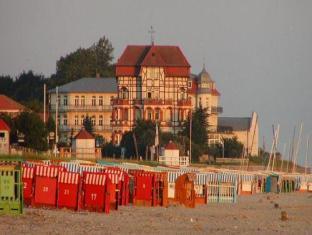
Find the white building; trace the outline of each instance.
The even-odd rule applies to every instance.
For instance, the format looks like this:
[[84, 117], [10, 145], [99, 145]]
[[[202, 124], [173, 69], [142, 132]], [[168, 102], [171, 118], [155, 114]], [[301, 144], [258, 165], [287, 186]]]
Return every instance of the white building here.
[[165, 165], [170, 166], [188, 166], [189, 164], [189, 157], [187, 156], [180, 156], [178, 147], [171, 141], [165, 146], [165, 147], [163, 155], [159, 157], [159, 162]]
[[10, 129], [8, 125], [1, 119], [0, 120], [0, 154], [9, 154], [10, 146]]
[[93, 135], [92, 135], [87, 131], [86, 131], [83, 127], [75, 137], [72, 143], [72, 156], [77, 158], [80, 159], [97, 159], [101, 157], [101, 153], [100, 151], [98, 152], [96, 147], [95, 146], [95, 139]]

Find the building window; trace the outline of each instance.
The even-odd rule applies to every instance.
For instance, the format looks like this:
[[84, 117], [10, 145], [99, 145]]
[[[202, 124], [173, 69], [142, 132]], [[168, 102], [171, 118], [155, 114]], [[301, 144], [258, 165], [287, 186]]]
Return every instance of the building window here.
[[180, 91], [180, 98], [183, 99], [181, 100], [186, 99], [186, 93], [184, 88], [181, 88]]
[[103, 96], [100, 96], [99, 99], [99, 106], [103, 106]]
[[96, 106], [96, 96], [92, 96], [92, 106]]
[[84, 119], [85, 119], [84, 115], [81, 115], [81, 125], [85, 124], [84, 123]]
[[75, 106], [78, 106], [79, 104], [79, 96], [75, 96]]
[[158, 109], [156, 109], [155, 114], [155, 120], [160, 120], [160, 110]]
[[63, 119], [63, 125], [66, 126], [67, 126], [67, 116], [68, 115], [64, 114]]
[[147, 111], [147, 118], [148, 120], [152, 120], [153, 116], [152, 118], [152, 111], [153, 110], [149, 109]]
[[103, 126], [103, 116], [101, 114], [99, 117], [99, 126]]
[[140, 120], [141, 118], [141, 110], [138, 108], [136, 108], [135, 111], [135, 120]]
[[81, 96], [81, 106], [85, 106], [85, 96]]
[[57, 126], [60, 125], [60, 115], [58, 115], [57, 120]]
[[210, 98], [206, 97], [206, 106], [208, 109], [209, 105], [209, 99]]
[[68, 105], [68, 101], [67, 96], [64, 96], [63, 103], [64, 106], [67, 106]]
[[120, 98], [123, 99], [128, 99], [128, 89], [126, 87], [122, 87], [120, 91]]
[[79, 125], [78, 116], [79, 115], [75, 115], [75, 119], [74, 123], [75, 121], [75, 126]]
[[92, 116], [91, 118], [91, 122], [94, 127], [96, 124], [96, 120], [95, 116]]
[[192, 81], [188, 81], [188, 88], [192, 88]]
[[128, 109], [126, 109], [128, 108], [124, 109], [124, 117], [123, 117], [126, 122], [128, 119]]
[[150, 99], [152, 98], [152, 93], [150, 92], [147, 93], [147, 98]]
[[57, 97], [58, 106], [60, 106], [61, 103], [60, 96], [59, 94]]

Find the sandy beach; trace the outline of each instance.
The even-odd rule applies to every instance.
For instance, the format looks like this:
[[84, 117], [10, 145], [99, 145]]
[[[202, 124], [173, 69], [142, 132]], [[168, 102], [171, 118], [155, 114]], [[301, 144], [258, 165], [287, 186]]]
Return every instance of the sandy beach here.
[[[290, 193], [288, 194], [262, 194], [250, 196], [240, 196], [237, 204], [219, 204], [199, 205], [194, 209], [190, 209], [179, 206], [171, 206], [167, 208], [163, 208], [159, 207], [155, 208], [137, 207], [130, 206], [124, 207], [120, 207], [118, 211], [113, 211], [108, 215], [99, 213], [83, 212], [75, 212], [63, 209], [42, 209], [26, 208], [23, 215], [19, 216], [0, 216], [0, 234], [209, 234], [303, 234], [312, 234], [312, 193]], [[281, 211], [286, 211], [289, 220], [281, 221]]]

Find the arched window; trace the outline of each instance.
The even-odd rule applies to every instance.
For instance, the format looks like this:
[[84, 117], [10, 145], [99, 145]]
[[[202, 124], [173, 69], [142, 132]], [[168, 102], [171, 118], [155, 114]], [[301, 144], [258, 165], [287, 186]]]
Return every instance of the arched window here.
[[184, 88], [180, 88], [180, 99], [184, 100], [185, 98], [186, 100], [186, 92]]
[[126, 87], [122, 87], [120, 90], [119, 98], [124, 99], [128, 99], [129, 95], [128, 89]]
[[150, 109], [147, 109], [147, 118], [148, 120], [152, 120], [153, 118], [153, 113], [152, 109], [148, 108]]
[[157, 108], [155, 111], [155, 120], [160, 120], [161, 118], [160, 109]]

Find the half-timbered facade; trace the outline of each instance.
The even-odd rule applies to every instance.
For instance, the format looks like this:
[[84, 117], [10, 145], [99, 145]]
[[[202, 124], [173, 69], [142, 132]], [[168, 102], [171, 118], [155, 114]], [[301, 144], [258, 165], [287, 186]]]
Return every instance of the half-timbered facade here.
[[117, 98], [112, 100], [112, 106], [113, 110], [112, 117], [113, 141], [118, 144], [120, 141], [123, 133], [132, 129], [137, 119], [158, 121], [160, 128], [164, 131], [169, 131], [175, 133], [181, 129], [181, 126], [186, 119], [189, 113], [192, 108], [191, 99], [188, 92], [188, 82], [190, 79], [190, 65], [178, 46], [167, 46], [149, 45], [147, 46], [128, 46], [118, 60], [116, 66], [116, 74], [118, 95]]

